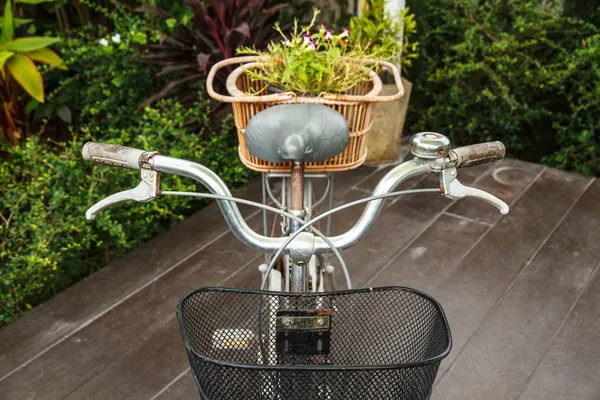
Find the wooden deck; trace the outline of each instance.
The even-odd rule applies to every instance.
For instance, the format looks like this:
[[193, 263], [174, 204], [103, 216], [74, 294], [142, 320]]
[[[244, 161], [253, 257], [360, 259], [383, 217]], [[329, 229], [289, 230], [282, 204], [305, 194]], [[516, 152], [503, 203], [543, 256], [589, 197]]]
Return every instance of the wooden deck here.
[[[433, 399], [600, 399], [600, 390], [600, 212], [600, 182], [595, 179], [509, 159], [494, 164], [460, 171], [462, 181], [493, 192], [512, 205], [511, 213], [504, 217], [487, 204], [469, 200], [451, 201], [439, 195], [406, 196], [389, 203], [368, 237], [346, 254], [355, 286], [406, 285], [428, 292], [442, 303], [452, 328], [454, 347], [439, 371]], [[216, 285], [257, 288], [260, 255], [239, 243], [229, 232], [214, 205], [192, 216], [178, 226], [47, 302], [11, 325], [0, 329], [0, 398], [4, 400], [51, 399], [152, 399], [169, 400], [198, 398], [174, 315], [175, 305], [184, 293], [199, 286]], [[363, 168], [337, 176], [335, 191], [338, 204], [366, 196], [386, 169]], [[344, 212], [334, 219], [336, 233], [351, 227], [362, 210], [361, 206]], [[436, 179], [432, 176], [408, 182], [404, 187], [435, 187]], [[243, 207], [249, 224], [258, 230], [262, 222], [260, 213]], [[259, 182], [252, 182], [241, 195], [253, 199], [260, 199]]]

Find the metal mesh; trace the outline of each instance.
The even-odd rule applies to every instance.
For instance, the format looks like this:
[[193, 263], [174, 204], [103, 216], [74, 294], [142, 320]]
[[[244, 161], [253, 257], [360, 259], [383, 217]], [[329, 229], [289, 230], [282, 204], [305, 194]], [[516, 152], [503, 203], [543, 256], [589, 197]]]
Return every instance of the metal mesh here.
[[[178, 305], [177, 314], [191, 366], [202, 398], [209, 400], [234, 399], [261, 400], [416, 399], [428, 399], [441, 360], [448, 354], [451, 344], [449, 328], [441, 307], [434, 299], [420, 292], [400, 287], [389, 287], [320, 294], [293, 294], [206, 287], [187, 294]], [[332, 310], [330, 337], [330, 352], [326, 355], [280, 355], [275, 350], [275, 323], [277, 312], [292, 310], [317, 310]]]

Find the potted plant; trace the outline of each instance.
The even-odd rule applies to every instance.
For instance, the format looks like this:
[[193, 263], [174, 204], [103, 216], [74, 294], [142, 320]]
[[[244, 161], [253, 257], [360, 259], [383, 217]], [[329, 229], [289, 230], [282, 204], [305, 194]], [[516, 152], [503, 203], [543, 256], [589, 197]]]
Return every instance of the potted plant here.
[[[266, 51], [243, 47], [236, 53], [245, 56], [228, 59], [215, 64], [207, 78], [207, 90], [210, 96], [218, 100], [235, 104], [233, 110], [240, 144], [239, 155], [246, 166], [257, 171], [286, 171], [290, 163], [274, 164], [258, 159], [246, 149], [244, 135], [245, 127], [252, 116], [270, 106], [285, 103], [318, 103], [334, 108], [346, 117], [351, 131], [349, 144], [342, 154], [320, 163], [306, 163], [305, 170], [310, 172], [339, 171], [355, 168], [364, 163], [367, 156], [367, 139], [373, 119], [373, 103], [397, 101], [404, 93], [399, 72], [395, 64], [389, 62], [397, 53], [388, 47], [374, 45], [369, 41], [353, 41], [351, 29], [347, 27], [335, 32], [324, 26], [315, 26], [319, 10], [315, 9], [313, 17], [308, 25], [301, 28], [296, 20], [290, 34], [284, 33], [276, 23], [275, 28], [281, 36], [281, 40], [271, 42]], [[393, 71], [396, 88], [393, 94], [381, 96], [383, 85], [377, 73], [382, 67], [386, 67]], [[220, 70], [232, 65], [241, 65], [227, 76], [226, 87], [229, 96], [225, 96], [214, 91], [213, 82]]]
[[281, 40], [270, 43], [266, 51], [261, 51], [254, 48], [242, 47], [237, 50], [237, 55], [253, 55], [263, 58], [258, 67], [247, 72], [252, 81], [261, 81], [267, 84], [269, 90], [276, 92], [292, 92], [307, 96], [329, 93], [340, 94], [346, 93], [361, 83], [371, 81], [372, 77], [369, 72], [378, 69], [378, 64], [357, 62], [361, 60], [391, 60], [395, 54], [389, 46], [384, 47], [371, 45], [370, 41], [361, 41], [353, 40], [348, 27], [336, 33], [324, 26], [316, 27], [316, 20], [321, 10], [314, 9], [313, 17], [308, 26], [299, 27], [296, 19], [291, 33], [287, 36], [276, 23], [275, 28], [281, 36]]
[[[362, 46], [369, 46], [378, 52], [381, 57], [391, 59], [404, 70], [411, 65], [412, 61], [417, 57], [416, 49], [419, 43], [411, 41], [412, 36], [416, 31], [416, 23], [413, 15], [407, 7], [397, 16], [392, 15], [384, 9], [385, 0], [364, 0], [361, 6], [361, 16], [353, 17], [350, 22], [350, 29], [353, 33], [351, 40]], [[401, 147], [402, 133], [407, 112], [412, 87], [412, 83], [402, 77], [405, 94], [398, 101], [382, 104], [375, 108], [375, 116], [368, 143], [369, 153], [365, 163], [375, 165], [396, 162], [402, 156]], [[392, 93], [396, 88], [386, 71], [381, 71], [380, 76], [384, 84], [382, 94]]]

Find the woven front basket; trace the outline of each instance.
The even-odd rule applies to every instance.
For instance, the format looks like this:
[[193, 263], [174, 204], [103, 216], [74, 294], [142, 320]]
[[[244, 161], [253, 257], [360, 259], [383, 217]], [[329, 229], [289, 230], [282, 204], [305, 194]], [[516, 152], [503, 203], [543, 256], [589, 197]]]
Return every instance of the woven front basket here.
[[[350, 130], [349, 144], [343, 152], [332, 158], [321, 162], [309, 162], [305, 164], [305, 172], [331, 172], [349, 170], [359, 166], [366, 160], [368, 134], [373, 122], [373, 107], [376, 102], [394, 101], [400, 98], [404, 92], [397, 68], [391, 63], [363, 59], [364, 64], [380, 64], [391, 69], [397, 79], [398, 93], [392, 96], [379, 96], [382, 90], [382, 82], [374, 71], [369, 72], [370, 81], [360, 83], [345, 94], [324, 94], [313, 97], [302, 96], [289, 92], [257, 96], [248, 93], [268, 93], [267, 83], [251, 79], [246, 72], [259, 66], [261, 57], [236, 57], [219, 62], [211, 69], [207, 81], [207, 90], [210, 96], [218, 100], [232, 103], [239, 144], [238, 151], [240, 159], [248, 168], [262, 172], [284, 172], [290, 170], [291, 162], [274, 163], [263, 160], [250, 153], [246, 145], [245, 130], [248, 123], [253, 116], [269, 107], [280, 104], [301, 103], [314, 103], [327, 105], [341, 113], [347, 120]], [[228, 96], [223, 96], [213, 91], [212, 83], [218, 69], [232, 64], [242, 64], [228, 76], [227, 83]]]

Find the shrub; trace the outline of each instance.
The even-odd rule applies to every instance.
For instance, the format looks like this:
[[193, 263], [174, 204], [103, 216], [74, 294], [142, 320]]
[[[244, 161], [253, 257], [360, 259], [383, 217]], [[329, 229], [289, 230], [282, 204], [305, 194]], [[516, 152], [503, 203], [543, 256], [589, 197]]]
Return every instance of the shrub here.
[[[47, 105], [42, 105], [35, 110], [35, 119], [58, 117], [76, 127], [86, 125], [92, 126], [98, 131], [127, 126], [135, 122], [139, 117], [139, 108], [143, 101], [167, 81], [158, 75], [159, 69], [155, 66], [139, 64], [141, 57], [137, 49], [138, 45], [152, 39], [155, 33], [144, 16], [131, 14], [120, 8], [115, 8], [110, 15], [116, 26], [114, 31], [110, 33], [102, 26], [96, 26], [87, 31], [81, 31], [73, 37], [66, 37], [60, 45], [60, 50], [70, 71], [48, 71], [47, 76], [48, 86], [52, 92]], [[59, 118], [53, 118], [52, 125], [64, 131], [64, 126], [59, 126]], [[56, 112], [64, 107], [68, 110], [66, 118]]]
[[[103, 211], [94, 222], [87, 222], [84, 217], [85, 210], [94, 203], [114, 192], [134, 187], [140, 178], [135, 172], [106, 167], [83, 161], [81, 151], [84, 141], [81, 136], [64, 143], [55, 143], [52, 149], [33, 136], [21, 145], [7, 150], [7, 157], [0, 161], [0, 223], [0, 263], [2, 270], [0, 277], [0, 326], [9, 322], [25, 311], [101, 267], [111, 260], [129, 251], [158, 233], [168, 228], [203, 205], [202, 201], [176, 196], [162, 198], [149, 203], [128, 203]], [[229, 142], [233, 125], [229, 118], [222, 134], [200, 135], [208, 139], [199, 140], [199, 133], [191, 132], [184, 126], [190, 119], [203, 126], [207, 126], [211, 111], [206, 100], [198, 101], [193, 108], [185, 111], [179, 103], [171, 100], [159, 102], [159, 108], [146, 108], [133, 125], [119, 129], [111, 128], [99, 138], [95, 129], [85, 126], [80, 130], [88, 138], [140, 148], [159, 150], [168, 155], [197, 161], [215, 170], [229, 184], [234, 186], [246, 181], [249, 172], [237, 161], [235, 145]], [[162, 186], [171, 190], [195, 191], [197, 187], [193, 181], [165, 175]]]
[[[421, 26], [419, 39], [422, 58], [411, 70], [416, 89], [412, 98], [407, 123], [409, 131], [434, 130], [448, 134], [455, 144], [464, 144], [495, 139], [503, 140], [511, 155], [535, 161], [545, 160], [557, 166], [574, 168], [583, 172], [594, 169], [566, 159], [579, 156], [591, 161], [590, 155], [567, 153], [559, 148], [568, 142], [576, 149], [589, 148], [591, 136], [597, 135], [593, 122], [600, 118], [593, 99], [597, 97], [597, 50], [591, 48], [589, 43], [597, 44], [592, 38], [599, 30], [593, 25], [561, 14], [553, 4], [543, 6], [541, 1], [529, 0], [525, 1], [507, 0], [489, 1], [453, 0], [430, 0], [426, 6], [416, 4], [417, 23]], [[575, 109], [593, 113], [580, 118], [572, 118]], [[587, 70], [576, 69], [576, 65], [586, 66]], [[588, 145], [580, 145], [582, 139]]]

